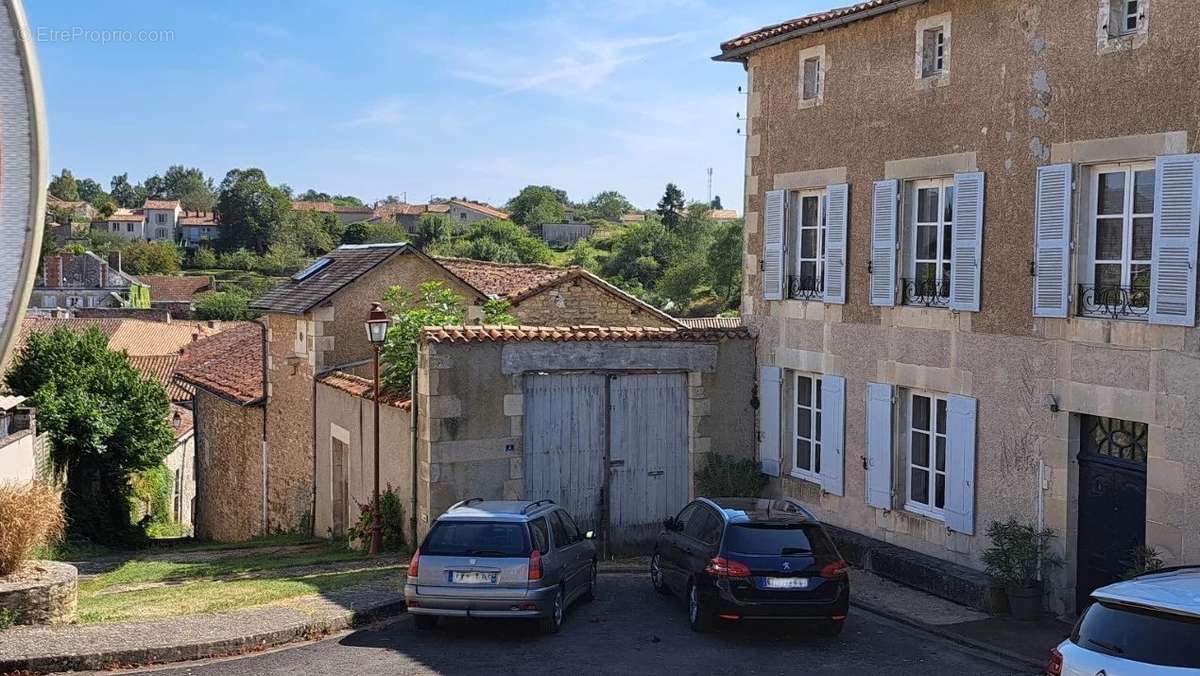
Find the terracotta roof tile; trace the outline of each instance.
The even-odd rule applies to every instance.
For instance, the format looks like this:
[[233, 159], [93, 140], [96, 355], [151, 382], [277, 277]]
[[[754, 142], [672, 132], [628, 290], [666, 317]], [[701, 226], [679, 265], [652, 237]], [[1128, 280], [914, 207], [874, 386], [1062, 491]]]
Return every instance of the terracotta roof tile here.
[[560, 327], [538, 326], [505, 326], [485, 325], [481, 326], [451, 326], [425, 327], [421, 334], [421, 341], [428, 343], [536, 342], [639, 342], [656, 341], [693, 342], [714, 342], [729, 338], [750, 338], [754, 335], [747, 327], [695, 329], [679, 328], [578, 326]]
[[[373, 384], [369, 379], [341, 371], [333, 371], [318, 377], [316, 381], [333, 388], [367, 400], [373, 400]], [[381, 392], [380, 404], [411, 411], [411, 400], [408, 396], [385, 392]]]
[[184, 383], [203, 389], [242, 405], [254, 403], [263, 397], [262, 342], [262, 330], [259, 324], [252, 322], [245, 322], [218, 334], [198, 341], [185, 349], [176, 370], [176, 378]]
[[118, 210], [106, 218], [98, 218], [93, 222], [140, 222], [145, 220], [144, 214], [139, 211]]
[[452, 199], [449, 203], [480, 212], [492, 218], [506, 220], [510, 218], [507, 212], [497, 209], [487, 204], [470, 200]]
[[150, 287], [151, 302], [191, 302], [196, 294], [214, 290], [213, 278], [209, 276], [189, 275], [139, 275], [139, 280]]
[[701, 317], [699, 318], [679, 318], [678, 320], [686, 327], [692, 329], [709, 329], [713, 328], [722, 329], [731, 329], [743, 327], [742, 317]]
[[201, 226], [214, 227], [220, 225], [216, 218], [214, 213], [210, 212], [204, 212], [199, 214], [185, 215], [181, 216], [178, 221], [182, 227], [192, 227]]
[[142, 209], [152, 209], [169, 210], [174, 209], [180, 206], [179, 200], [146, 200], [143, 205]]
[[304, 201], [294, 200], [291, 207], [296, 210], [318, 211], [319, 212], [333, 213], [335, 209], [335, 205], [331, 202], [327, 201]]
[[194, 321], [182, 321], [160, 322], [132, 319], [122, 320], [117, 329], [109, 338], [109, 347], [118, 351], [123, 350], [132, 356], [153, 356], [179, 353], [182, 349], [199, 339], [219, 333], [229, 325], [217, 324], [210, 327], [206, 322]]
[[746, 53], [745, 48], [801, 29], [818, 27], [827, 22], [837, 21], [841, 24], [871, 17], [881, 13], [895, 10], [907, 4], [912, 4], [913, 0], [869, 0], [846, 6], [811, 14], [777, 24], [766, 26], [721, 43], [722, 54], [715, 58], [719, 60], [736, 60]]
[[132, 356], [128, 357], [132, 366], [149, 379], [156, 381], [163, 386], [172, 402], [193, 400], [194, 394], [194, 389], [178, 382], [174, 378], [180, 358], [178, 354], [172, 355], [142, 356]]
[[561, 279], [573, 269], [539, 264], [512, 264], [454, 258], [435, 258], [438, 262], [451, 272], [472, 286], [489, 295], [509, 299], [521, 295], [527, 291]]

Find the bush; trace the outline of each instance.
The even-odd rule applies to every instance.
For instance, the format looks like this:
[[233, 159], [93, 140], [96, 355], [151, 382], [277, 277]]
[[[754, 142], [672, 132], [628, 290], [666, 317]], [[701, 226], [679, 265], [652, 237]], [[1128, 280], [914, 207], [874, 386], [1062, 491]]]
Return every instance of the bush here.
[[741, 458], [729, 455], [711, 454], [703, 469], [697, 472], [697, 490], [700, 495], [711, 497], [759, 497], [768, 484], [768, 478], [761, 473], [758, 461], [752, 458]]
[[195, 317], [200, 320], [236, 321], [250, 319], [247, 296], [239, 292], [219, 291], [200, 295], [195, 302]]
[[0, 483], [0, 578], [13, 572], [37, 550], [58, 539], [62, 534], [65, 522], [63, 505], [59, 491], [45, 484], [35, 483], [20, 485], [9, 483]]
[[204, 246], [200, 246], [195, 252], [192, 258], [191, 267], [198, 269], [207, 270], [215, 268], [218, 264], [218, 258], [211, 248]]
[[133, 474], [130, 479], [133, 491], [132, 517], [136, 520], [149, 517], [148, 523], [163, 524], [171, 522], [171, 500], [173, 493], [173, 478], [169, 469], [163, 463], [146, 470]]
[[220, 268], [225, 269], [248, 271], [254, 270], [258, 263], [258, 257], [248, 249], [240, 248], [236, 250], [223, 253], [218, 257], [218, 264]]
[[174, 274], [180, 272], [182, 260], [182, 255], [178, 247], [168, 242], [145, 242], [137, 241], [130, 243], [122, 249], [122, 266], [125, 271], [135, 275], [150, 274]]
[[1046, 528], [1039, 532], [1034, 526], [1022, 524], [1010, 518], [1007, 522], [992, 521], [985, 532], [993, 544], [982, 553], [982, 560], [985, 565], [985, 572], [1004, 584], [1019, 588], [1025, 588], [1035, 585], [1038, 579], [1039, 567], [1042, 573], [1047, 569], [1061, 564], [1061, 560], [1049, 551], [1050, 542], [1057, 536], [1052, 529]]
[[[390, 484], [380, 494], [380, 503], [382, 534], [382, 551], [395, 551], [403, 549], [405, 545], [403, 507], [402, 501], [399, 495]], [[363, 549], [368, 549], [371, 541], [373, 516], [370, 504], [361, 506], [358, 522], [349, 529], [349, 539]]]

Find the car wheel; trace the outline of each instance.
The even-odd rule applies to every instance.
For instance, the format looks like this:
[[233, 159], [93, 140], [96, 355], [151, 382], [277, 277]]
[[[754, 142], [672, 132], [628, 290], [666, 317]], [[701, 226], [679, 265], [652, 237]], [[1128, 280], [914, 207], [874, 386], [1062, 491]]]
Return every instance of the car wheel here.
[[564, 597], [561, 586], [557, 590], [554, 599], [550, 615], [539, 620], [541, 632], [545, 634], [555, 634], [559, 632], [561, 628], [565, 609], [564, 606]]
[[842, 633], [844, 626], [844, 620], [830, 620], [820, 623], [817, 627], [817, 634], [824, 636], [836, 637]]
[[652, 558], [650, 566], [650, 574], [653, 587], [659, 594], [668, 594], [669, 591], [665, 585], [662, 568], [661, 556], [656, 552]]
[[712, 625], [712, 615], [698, 588], [696, 583], [693, 581], [689, 583], [688, 592], [688, 606], [689, 622], [693, 631], [700, 632], [708, 631]]
[[598, 564], [594, 561], [592, 562], [589, 585], [586, 591], [581, 598], [585, 602], [590, 602], [595, 600], [596, 596], [598, 572]]
[[435, 615], [413, 615], [414, 623], [417, 629], [426, 631], [435, 629], [438, 623], [438, 617]]

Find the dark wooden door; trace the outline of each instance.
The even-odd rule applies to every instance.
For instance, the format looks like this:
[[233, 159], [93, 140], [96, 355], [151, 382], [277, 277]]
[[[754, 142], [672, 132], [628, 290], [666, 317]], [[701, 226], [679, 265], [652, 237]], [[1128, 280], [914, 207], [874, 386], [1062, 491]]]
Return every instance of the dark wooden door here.
[[1077, 613], [1087, 605], [1089, 594], [1097, 588], [1118, 580], [1132, 566], [1136, 550], [1145, 545], [1146, 499], [1146, 448], [1148, 432], [1146, 424], [1109, 418], [1081, 416], [1081, 446], [1078, 457], [1080, 482], [1077, 557]]
[[348, 447], [346, 443], [338, 439], [332, 439], [332, 508], [331, 529], [334, 536], [344, 536], [347, 532], [349, 513], [349, 504]]

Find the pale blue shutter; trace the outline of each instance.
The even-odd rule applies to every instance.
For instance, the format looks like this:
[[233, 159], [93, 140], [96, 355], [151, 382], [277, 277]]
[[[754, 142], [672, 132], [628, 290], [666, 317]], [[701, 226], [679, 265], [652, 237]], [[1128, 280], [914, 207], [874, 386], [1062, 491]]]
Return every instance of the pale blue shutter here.
[[775, 367], [760, 367], [759, 397], [759, 456], [761, 472], [774, 477], [780, 476], [780, 446], [781, 428], [780, 424], [782, 379], [782, 369]]
[[1072, 214], [1072, 196], [1073, 168], [1071, 164], [1061, 164], [1038, 167], [1035, 206], [1035, 267], [1033, 315], [1039, 317], [1064, 317], [1068, 315], [1070, 285], [1069, 281]]
[[849, 188], [847, 184], [836, 184], [827, 187], [826, 208], [825, 252], [823, 278], [823, 299], [825, 303], [845, 304], [846, 262], [848, 211], [848, 192]]
[[892, 509], [893, 427], [893, 388], [890, 384], [868, 383], [867, 388], [866, 500], [870, 506], [886, 509]]
[[1174, 155], [1157, 157], [1152, 270], [1150, 296], [1150, 323], [1190, 326], [1195, 324], [1197, 245], [1198, 228], [1200, 224], [1200, 155]]
[[894, 306], [896, 289], [897, 228], [898, 212], [898, 195], [899, 183], [895, 180], [875, 181], [873, 197], [871, 273], [870, 304], [878, 306]]
[[976, 429], [977, 407], [976, 398], [953, 395], [947, 398], [948, 419], [947, 424], [947, 491], [944, 511], [946, 526], [954, 531], [970, 535], [974, 533], [974, 522], [973, 515], [975, 492]]
[[820, 481], [823, 491], [840, 496], [844, 495], [845, 377], [833, 375], [821, 375], [821, 458]]
[[955, 193], [953, 213], [950, 292], [949, 305], [952, 310], [977, 312], [980, 308], [982, 249], [985, 188], [984, 174], [980, 172], [960, 173], [954, 176]]
[[768, 300], [782, 300], [785, 281], [785, 217], [786, 191], [775, 190], [766, 192], [763, 221], [763, 238], [762, 277], [763, 299]]

